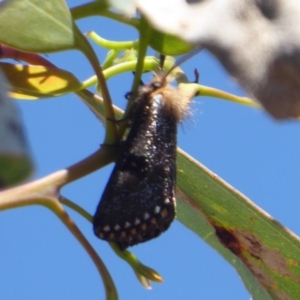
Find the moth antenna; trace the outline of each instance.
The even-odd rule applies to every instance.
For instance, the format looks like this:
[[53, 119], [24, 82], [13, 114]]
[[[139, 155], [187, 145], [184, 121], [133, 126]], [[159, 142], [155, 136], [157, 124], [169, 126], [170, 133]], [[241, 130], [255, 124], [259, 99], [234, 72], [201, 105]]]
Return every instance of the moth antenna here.
[[165, 60], [166, 56], [164, 54], [160, 54], [160, 64], [159, 65], [161, 70], [163, 70]]
[[[202, 51], [203, 48], [201, 47], [196, 47], [194, 50], [183, 56], [179, 58], [175, 65], [167, 72], [166, 76], [167, 76], [177, 67], [178, 67], [189, 59], [197, 54]], [[199, 76], [198, 77], [199, 79]]]
[[197, 69], [195, 67], [194, 72], [195, 78], [194, 83], [199, 83], [200, 74], [199, 73]]

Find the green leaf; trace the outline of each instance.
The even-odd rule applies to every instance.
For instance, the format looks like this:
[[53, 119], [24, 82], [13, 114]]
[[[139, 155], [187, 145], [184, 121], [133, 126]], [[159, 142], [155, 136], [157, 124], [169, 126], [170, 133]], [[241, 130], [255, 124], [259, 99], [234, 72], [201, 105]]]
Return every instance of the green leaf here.
[[0, 42], [15, 48], [30, 52], [40, 53], [51, 52], [62, 50], [80, 48], [80, 41], [82, 38], [73, 20], [69, 9], [64, 0], [53, 0], [49, 1], [39, 0], [10, 0], [0, 11]]
[[167, 34], [165, 34], [154, 29], [153, 29], [149, 43], [152, 48], [158, 52], [167, 55], [174, 56], [186, 54], [195, 48], [196, 47], [192, 45], [183, 41], [179, 38], [173, 35]]
[[[73, 21], [72, 16], [64, 0], [42, 1], [44, 0], [25, 0], [21, 1], [15, 0], [11, 0], [0, 12], [0, 42], [14, 48], [30, 52], [40, 52], [38, 53], [61, 51], [61, 50], [74, 49], [80, 50], [87, 58], [93, 67], [101, 84], [101, 70], [99, 61], [93, 49], [84, 36]], [[106, 91], [105, 96], [109, 101], [109, 96]]]
[[5, 153], [7, 154], [0, 154], [0, 186], [1, 188], [5, 187], [9, 187], [21, 182], [28, 178], [31, 173], [33, 169], [32, 162], [29, 157], [24, 154], [16, 155]]
[[178, 219], [202, 238], [222, 255], [238, 272], [254, 299], [297, 299], [300, 294], [300, 245], [299, 238], [292, 233], [236, 190], [181, 150], [179, 149], [177, 157], [178, 190], [177, 194], [178, 204]]

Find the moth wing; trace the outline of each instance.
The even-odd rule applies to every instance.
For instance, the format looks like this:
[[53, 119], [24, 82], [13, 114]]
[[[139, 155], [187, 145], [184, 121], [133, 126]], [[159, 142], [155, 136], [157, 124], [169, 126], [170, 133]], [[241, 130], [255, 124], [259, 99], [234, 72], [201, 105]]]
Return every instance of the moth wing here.
[[168, 165], [157, 163], [154, 164], [148, 163], [145, 157], [132, 154], [130, 155], [125, 155], [125, 159], [117, 162], [99, 204], [94, 217], [94, 231], [99, 238], [117, 243], [121, 249], [125, 249], [126, 247], [146, 241], [156, 237], [168, 228], [175, 216], [175, 170], [172, 170], [172, 165]]

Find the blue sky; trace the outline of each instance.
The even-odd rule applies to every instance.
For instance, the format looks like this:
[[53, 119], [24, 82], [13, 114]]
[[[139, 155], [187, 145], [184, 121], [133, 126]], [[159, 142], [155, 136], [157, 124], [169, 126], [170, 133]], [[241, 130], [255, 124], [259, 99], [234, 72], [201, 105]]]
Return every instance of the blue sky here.
[[[299, 178], [300, 162], [297, 156], [300, 152], [299, 123], [295, 121], [277, 123], [262, 111], [215, 99], [198, 97], [192, 105], [192, 114], [179, 128], [179, 146], [248, 197], [284, 225], [298, 235], [300, 231], [299, 216]], [[0, 291], [1, 299], [57, 299], [104, 299], [103, 285], [94, 265], [81, 246], [54, 215], [43, 207], [28, 207], [2, 212], [0, 220], [1, 235], [0, 244], [1, 251], [0, 262]], [[153, 284], [152, 291], [147, 291], [139, 284], [130, 268], [114, 254], [108, 245], [94, 236], [91, 225], [74, 212], [68, 209], [71, 216], [95, 248], [106, 264], [114, 279], [121, 299], [171, 299], [175, 300], [188, 299], [250, 299], [249, 294], [234, 269], [209, 246], [176, 220], [170, 229], [159, 238], [131, 249], [143, 263], [157, 270], [164, 278], [164, 284]], [[77, 162], [95, 151], [103, 141], [104, 129], [87, 107], [74, 94], [68, 96], [38, 101], [19, 101], [36, 169], [34, 178], [39, 178]], [[240, 95], [244, 93], [209, 53], [203, 52], [182, 66], [188, 76], [193, 79], [193, 68], [197, 68], [200, 73], [200, 83]], [[63, 188], [62, 193], [93, 214], [111, 170], [111, 165]], [[132, 40], [137, 38], [137, 32], [111, 21], [93, 18], [77, 22], [83, 32], [93, 30], [103, 37], [112, 40]], [[50, 54], [46, 57], [58, 66], [74, 73], [81, 81], [94, 74], [84, 56], [80, 52], [70, 51], [56, 54]], [[124, 95], [131, 88], [132, 74], [125, 74], [108, 82], [114, 103], [124, 108], [126, 103]], [[105, 51], [95, 47], [100, 59], [105, 58]], [[68, 1], [71, 7], [84, 1]]]

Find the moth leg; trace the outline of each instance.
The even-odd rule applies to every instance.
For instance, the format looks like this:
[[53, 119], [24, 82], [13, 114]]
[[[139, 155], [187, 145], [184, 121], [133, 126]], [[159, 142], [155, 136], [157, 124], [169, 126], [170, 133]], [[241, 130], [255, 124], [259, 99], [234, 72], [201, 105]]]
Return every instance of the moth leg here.
[[114, 148], [119, 147], [122, 142], [119, 142], [115, 144], [109, 144], [103, 143], [99, 145], [102, 147], [107, 147]]
[[129, 100], [137, 98], [137, 93], [130, 91], [132, 92], [127, 92], [124, 97], [125, 97], [126, 100]]
[[[144, 86], [145, 85], [143, 81], [142, 80], [141, 78], [139, 84], [141, 85], [139, 86]], [[132, 73], [135, 77], [136, 72], [133, 71]]]
[[123, 122], [128, 121], [130, 119], [127, 115], [127, 117], [122, 118], [118, 120], [113, 119], [109, 118], [106, 118], [106, 120], [117, 124], [118, 125], [119, 125]]

